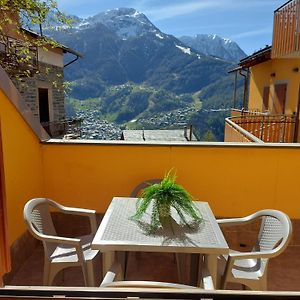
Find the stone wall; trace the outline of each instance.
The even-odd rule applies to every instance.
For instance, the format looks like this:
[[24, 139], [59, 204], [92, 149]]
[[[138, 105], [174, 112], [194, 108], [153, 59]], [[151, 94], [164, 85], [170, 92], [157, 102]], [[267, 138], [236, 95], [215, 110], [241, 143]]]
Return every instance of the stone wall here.
[[25, 78], [18, 80], [14, 80], [15, 85], [20, 92], [22, 96], [25, 101], [29, 106], [33, 112], [35, 116], [39, 117], [38, 89], [39, 88], [49, 88], [49, 105], [50, 121], [57, 121], [65, 118], [64, 95], [63, 83], [64, 81], [63, 68], [51, 65], [46, 64], [39, 62], [39, 73], [34, 75], [33, 77]]

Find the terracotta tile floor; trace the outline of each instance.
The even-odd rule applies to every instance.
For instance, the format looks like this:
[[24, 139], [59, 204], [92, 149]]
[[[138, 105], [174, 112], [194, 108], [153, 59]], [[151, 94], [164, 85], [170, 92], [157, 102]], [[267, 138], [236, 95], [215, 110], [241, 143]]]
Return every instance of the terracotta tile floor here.
[[[173, 282], [177, 282], [177, 270], [175, 262], [174, 255], [170, 254], [154, 253], [133, 253], [129, 255], [127, 277], [128, 280], [151, 280]], [[268, 274], [268, 289], [276, 291], [300, 291], [300, 248], [296, 246], [290, 246], [285, 252], [278, 257], [271, 260], [269, 265]], [[43, 263], [43, 250], [41, 244], [33, 252], [26, 262], [20, 269], [12, 281], [7, 284], [12, 285], [42, 285]], [[70, 268], [56, 276], [55, 285], [64, 286], [83, 286], [82, 274], [80, 268]], [[238, 286], [232, 286], [229, 288], [241, 288]], [[101, 268], [101, 264], [99, 260], [99, 271]], [[98, 275], [100, 285], [100, 273]]]

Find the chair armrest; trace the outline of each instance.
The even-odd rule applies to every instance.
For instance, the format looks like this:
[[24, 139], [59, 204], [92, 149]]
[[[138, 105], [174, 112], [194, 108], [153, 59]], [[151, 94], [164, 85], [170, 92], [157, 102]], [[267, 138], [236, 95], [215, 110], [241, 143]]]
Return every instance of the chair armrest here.
[[229, 253], [229, 259], [233, 260], [246, 259], [251, 259], [264, 258], [268, 258], [273, 256], [274, 252], [273, 250], [269, 250], [271, 251], [257, 252], [237, 252]]
[[253, 214], [245, 217], [238, 218], [220, 219], [217, 220], [217, 223], [222, 226], [242, 225], [245, 225], [252, 222], [252, 221], [256, 219], [255, 215]]
[[96, 234], [97, 228], [96, 212], [95, 210], [79, 208], [62, 206], [63, 205], [59, 205], [60, 210], [64, 213], [67, 214], [71, 214], [75, 215], [84, 216], [88, 217], [90, 222], [91, 228], [92, 233]]
[[41, 240], [44, 241], [52, 243], [69, 245], [73, 246], [75, 248], [78, 258], [79, 261], [83, 263], [85, 260], [80, 239], [74, 238], [70, 238], [54, 236], [46, 235], [40, 234], [42, 235], [39, 235]]
[[81, 244], [81, 240], [77, 238], [71, 238], [55, 236], [40, 234], [40, 232], [37, 236], [38, 239], [44, 241], [52, 243], [58, 243], [56, 244], [62, 243], [68, 245], [73, 245], [74, 247], [82, 245]]

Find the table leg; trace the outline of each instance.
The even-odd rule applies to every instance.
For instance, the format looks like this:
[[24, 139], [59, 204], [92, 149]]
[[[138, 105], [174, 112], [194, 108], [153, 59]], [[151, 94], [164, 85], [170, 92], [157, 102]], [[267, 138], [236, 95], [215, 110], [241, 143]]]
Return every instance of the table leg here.
[[180, 283], [195, 286], [197, 285], [198, 277], [199, 255], [200, 254], [180, 253], [176, 253], [176, 259], [178, 275], [178, 279]]
[[190, 284], [189, 279], [190, 281], [189, 274], [189, 259], [190, 254], [182, 253], [176, 253], [176, 260], [178, 276], [178, 279], [181, 284]]
[[104, 277], [111, 267], [114, 262], [115, 258], [115, 252], [113, 251], [102, 252], [102, 263], [103, 277]]
[[198, 272], [200, 268], [201, 270], [202, 260], [202, 255], [200, 254], [191, 254], [190, 257], [190, 279], [189, 284], [193, 286], [198, 286], [199, 275]]
[[104, 252], [102, 253], [103, 257], [103, 277], [105, 276], [107, 272], [108, 272], [115, 261], [121, 264], [121, 268], [120, 272], [117, 273], [116, 276], [115, 280], [118, 281], [124, 280], [124, 262], [125, 258], [124, 253], [120, 252], [116, 253], [113, 251], [107, 251], [109, 252]]
[[218, 259], [218, 255], [212, 254], [208, 254], [207, 256], [206, 254], [205, 261], [206, 267], [212, 278], [213, 284], [215, 289], [218, 289], [219, 285], [218, 280], [217, 267]]
[[116, 256], [116, 259], [119, 263], [121, 267], [121, 272], [118, 274], [117, 279], [120, 280], [124, 280], [126, 275], [127, 259], [127, 253], [123, 251], [122, 252], [118, 251], [115, 256]]

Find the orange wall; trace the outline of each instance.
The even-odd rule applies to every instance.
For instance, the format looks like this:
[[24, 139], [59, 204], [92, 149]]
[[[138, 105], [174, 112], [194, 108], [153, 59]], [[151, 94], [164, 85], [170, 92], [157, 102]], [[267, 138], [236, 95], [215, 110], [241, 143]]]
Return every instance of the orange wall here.
[[148, 179], [162, 177], [165, 172], [173, 167], [177, 170], [178, 181], [186, 187], [196, 199], [209, 202], [215, 214], [221, 216], [241, 216], [263, 208], [271, 208], [283, 210], [294, 218], [300, 218], [300, 205], [298, 187], [298, 171], [300, 167], [300, 148], [276, 148], [268, 146], [233, 146], [222, 144], [211, 146], [205, 144], [180, 146], [160, 145], [153, 146], [141, 145], [81, 145], [45, 144], [43, 148], [43, 160], [45, 183], [45, 195], [55, 199], [67, 205], [72, 205], [93, 208], [100, 212], [104, 212], [113, 196], [128, 196], [136, 184]]
[[291, 147], [287, 146], [276, 147], [269, 145], [247, 145], [196, 143], [181, 145], [149, 145], [145, 144], [131, 145], [124, 143], [81, 143], [71, 142], [67, 144], [57, 143], [47, 143], [41, 144], [17, 111], [4, 94], [0, 91], [0, 116], [2, 133], [9, 239], [10, 245], [25, 229], [22, 214], [24, 203], [32, 197], [41, 196], [49, 197], [66, 205], [93, 208], [100, 212], [104, 212], [113, 196], [128, 196], [133, 188], [142, 181], [153, 178], [160, 178], [167, 171], [173, 167], [177, 170], [178, 180], [197, 199], [209, 202], [215, 214], [219, 216], [241, 216], [263, 208], [276, 208], [284, 211], [294, 218], [300, 218], [300, 207], [298, 183], [298, 171], [300, 167], [300, 146]]
[[42, 181], [42, 172], [41, 147], [38, 139], [24, 121], [22, 117], [0, 89], [0, 119], [1, 125], [5, 181], [6, 203], [8, 218], [8, 235], [10, 244], [20, 235], [24, 232], [25, 226], [23, 219], [22, 210], [24, 205], [28, 199], [43, 194]]
[[[287, 95], [286, 112], [287, 114], [291, 114], [297, 110], [298, 96], [300, 80], [300, 72], [293, 72], [293, 69], [297, 67], [300, 69], [300, 59], [273, 59], [263, 63], [259, 64], [251, 68], [251, 72], [252, 74], [250, 84], [249, 109], [262, 109], [263, 89], [266, 86], [270, 86], [270, 91], [269, 106], [271, 109], [274, 95], [274, 85], [278, 83], [287, 83], [288, 85]], [[271, 77], [272, 72], [276, 74], [276, 77]]]

